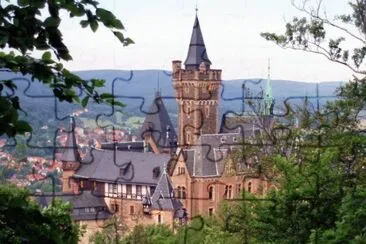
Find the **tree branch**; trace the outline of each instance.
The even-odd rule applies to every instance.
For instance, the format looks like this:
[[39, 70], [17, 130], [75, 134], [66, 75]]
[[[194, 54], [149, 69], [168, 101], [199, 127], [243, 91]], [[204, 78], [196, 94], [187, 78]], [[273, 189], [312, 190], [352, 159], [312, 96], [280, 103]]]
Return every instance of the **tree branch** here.
[[[345, 28], [330, 21], [326, 18], [324, 18], [320, 17], [319, 12], [321, 6], [322, 0], [319, 3], [317, 9], [317, 11], [311, 11], [307, 10], [305, 6], [307, 2], [307, 0], [306, 0], [303, 2], [303, 6], [301, 7], [296, 4], [294, 0], [292, 0], [292, 5], [298, 10], [305, 13], [311, 17], [315, 19], [319, 20], [326, 24], [331, 26], [344, 32], [350, 36], [363, 43], [364, 44], [366, 44], [366, 40], [362, 38], [351, 32]], [[316, 12], [316, 14], [313, 13]]]

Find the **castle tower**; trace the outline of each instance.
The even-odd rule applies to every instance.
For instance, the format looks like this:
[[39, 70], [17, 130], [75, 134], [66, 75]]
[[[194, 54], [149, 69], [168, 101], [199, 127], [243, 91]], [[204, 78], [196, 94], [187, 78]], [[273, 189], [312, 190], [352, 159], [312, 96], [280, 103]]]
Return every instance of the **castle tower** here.
[[180, 146], [188, 146], [193, 145], [201, 134], [211, 134], [218, 133], [219, 105], [219, 90], [221, 83], [221, 70], [210, 69], [211, 62], [208, 57], [197, 15], [196, 16], [187, 57], [184, 64], [186, 69], [182, 69], [182, 61], [173, 61], [173, 66], [172, 79], [178, 105], [178, 142]]
[[73, 181], [72, 177], [73, 175], [79, 167], [80, 165], [80, 155], [78, 151], [76, 139], [75, 134], [75, 127], [74, 118], [70, 116], [70, 131], [68, 131], [67, 135], [67, 139], [66, 143], [65, 148], [60, 159], [62, 162], [62, 167], [63, 171], [62, 176], [62, 191], [65, 192], [73, 192], [77, 191], [77, 186]]
[[270, 61], [268, 58], [268, 76], [266, 84], [266, 88], [264, 96], [264, 115], [271, 115], [273, 112], [270, 111], [274, 108], [272, 108], [274, 104], [274, 101], [272, 93], [272, 84], [270, 76]]

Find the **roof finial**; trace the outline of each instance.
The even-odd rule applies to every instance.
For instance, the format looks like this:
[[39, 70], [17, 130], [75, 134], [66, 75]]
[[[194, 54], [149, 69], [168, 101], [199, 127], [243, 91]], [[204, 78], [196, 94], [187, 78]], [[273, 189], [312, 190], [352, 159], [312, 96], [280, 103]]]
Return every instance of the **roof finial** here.
[[195, 12], [196, 10], [196, 15], [197, 17], [198, 7], [197, 5], [198, 5], [196, 1], [196, 5]]
[[158, 72], [157, 80], [157, 84], [156, 97], [160, 97], [161, 94], [160, 89], [160, 72]]
[[270, 58], [268, 58], [268, 80], [270, 80]]

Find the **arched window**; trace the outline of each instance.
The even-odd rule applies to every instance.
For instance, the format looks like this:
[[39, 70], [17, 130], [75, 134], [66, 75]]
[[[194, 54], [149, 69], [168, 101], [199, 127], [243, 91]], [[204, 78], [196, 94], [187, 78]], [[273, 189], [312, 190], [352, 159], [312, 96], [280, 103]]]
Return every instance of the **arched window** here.
[[214, 186], [210, 186], [209, 189], [209, 198], [208, 196], [209, 200], [215, 200], [215, 190]]
[[189, 143], [187, 144], [191, 143], [192, 138], [191, 137], [191, 131], [187, 131], [186, 134], [187, 132], [187, 139], [186, 143]]
[[232, 186], [230, 185], [226, 185], [225, 188], [225, 198], [227, 199], [231, 199], [232, 197]]
[[252, 182], [248, 182], [248, 192], [251, 192], [252, 190]]

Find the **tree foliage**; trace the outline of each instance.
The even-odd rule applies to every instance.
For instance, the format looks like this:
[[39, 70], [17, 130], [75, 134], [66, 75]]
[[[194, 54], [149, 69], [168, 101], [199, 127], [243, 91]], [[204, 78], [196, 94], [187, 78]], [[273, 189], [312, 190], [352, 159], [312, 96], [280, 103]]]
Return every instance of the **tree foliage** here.
[[24, 189], [20, 189], [11, 185], [0, 184], [0, 243], [78, 243], [79, 237], [83, 232], [83, 228], [73, 222], [70, 215], [71, 207], [70, 203], [67, 203], [55, 200], [53, 204], [42, 210], [31, 198], [29, 191]]
[[[111, 30], [112, 34], [125, 46], [134, 43], [131, 39], [124, 36], [122, 32], [125, 28], [120, 20], [111, 12], [98, 6], [98, 1], [90, 0], [18, 0], [16, 4], [8, 0], [0, 2], [0, 46], [4, 51], [0, 52], [0, 66], [3, 72], [14, 72], [30, 76], [32, 82], [41, 82], [49, 86], [59, 101], [78, 102], [85, 107], [90, 99], [98, 103], [105, 102], [114, 105], [123, 105], [115, 100], [113, 95], [105, 93], [99, 94], [95, 89], [104, 85], [104, 81], [98, 79], [84, 80], [63, 67], [62, 62], [72, 60], [72, 56], [64, 42], [60, 25], [62, 21], [60, 13], [65, 13], [72, 19], [80, 19], [79, 23], [82, 28], [89, 27], [95, 33], [100, 24]], [[0, 85], [0, 136], [4, 134], [10, 137], [27, 132], [31, 132], [32, 128], [26, 121], [19, 119], [19, 112], [22, 111], [21, 102], [15, 94], [17, 87], [13, 80], [1, 80]], [[43, 53], [42, 57], [37, 59], [32, 51], [39, 51]], [[78, 88], [84, 93], [81, 102], [76, 92]]]

